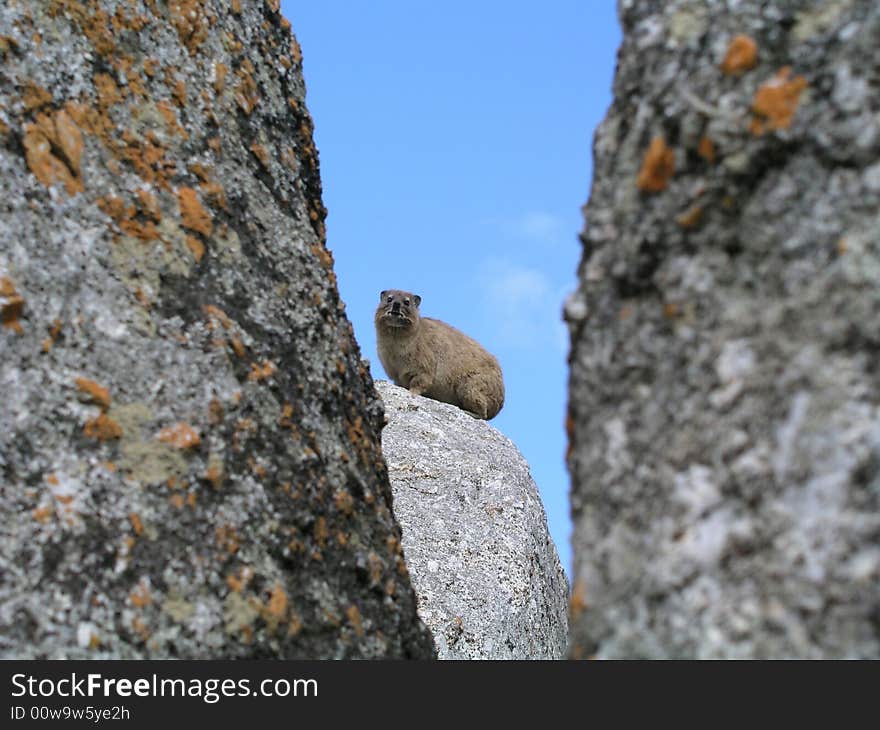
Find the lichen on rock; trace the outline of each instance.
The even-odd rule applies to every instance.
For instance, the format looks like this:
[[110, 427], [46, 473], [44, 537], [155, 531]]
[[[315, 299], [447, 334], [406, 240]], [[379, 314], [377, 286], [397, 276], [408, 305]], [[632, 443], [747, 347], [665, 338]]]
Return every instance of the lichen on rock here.
[[[340, 301], [325, 240], [318, 160], [306, 103], [299, 48], [275, 1], [215, 1], [13, 0], [0, 4], [0, 201], [0, 391], [0, 507], [4, 516], [0, 539], [0, 656], [24, 658], [433, 657], [431, 638], [419, 620], [401, 549], [380, 442], [382, 411]], [[331, 496], [343, 488], [352, 502], [341, 508]]]
[[[565, 305], [572, 341], [569, 410], [574, 562], [571, 614], [573, 657], [674, 658], [878, 658], [880, 589], [880, 433], [880, 178], [876, 168], [880, 150], [880, 6], [870, 0], [713, 3], [622, 1], [619, 5], [624, 34], [614, 84], [615, 100], [594, 138], [595, 174], [585, 217], [579, 286]], [[633, 185], [645, 163], [645, 150], [661, 137], [674, 155], [674, 172], [644, 194]]]

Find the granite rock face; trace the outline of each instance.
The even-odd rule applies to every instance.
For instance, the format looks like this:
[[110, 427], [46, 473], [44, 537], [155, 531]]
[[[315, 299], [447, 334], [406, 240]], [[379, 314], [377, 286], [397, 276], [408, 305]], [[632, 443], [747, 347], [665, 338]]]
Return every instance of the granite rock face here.
[[11, 0], [0, 5], [0, 471], [0, 655], [6, 658], [234, 658], [433, 657], [431, 637], [420, 621], [403, 559], [380, 442], [382, 410], [339, 299], [324, 231], [318, 162], [304, 96], [300, 50], [275, 0], [214, 1]]
[[484, 421], [478, 420], [456, 407], [416, 395], [385, 381], [375, 384], [383, 400], [389, 421], [382, 433], [382, 444], [390, 475], [395, 515], [402, 528], [405, 559], [417, 594], [419, 614], [432, 633], [440, 659], [561, 659], [566, 655], [568, 635], [567, 614], [568, 585], [547, 528], [543, 506], [525, 460], [510, 441]]
[[572, 337], [569, 422], [575, 562], [571, 608], [573, 657], [880, 657], [880, 53], [880, 6], [872, 0], [707, 3], [630, 1], [618, 5], [625, 33], [614, 82], [614, 102], [594, 139], [595, 176], [585, 216], [579, 286], [565, 304]]

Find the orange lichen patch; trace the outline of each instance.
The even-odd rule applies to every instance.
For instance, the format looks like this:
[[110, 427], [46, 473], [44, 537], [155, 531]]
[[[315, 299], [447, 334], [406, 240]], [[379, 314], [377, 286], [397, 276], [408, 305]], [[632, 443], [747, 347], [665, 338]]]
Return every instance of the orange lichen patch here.
[[146, 641], [150, 637], [151, 633], [146, 623], [138, 616], [133, 616], [130, 625], [133, 631], [140, 637], [142, 641]]
[[13, 282], [8, 277], [0, 276], [0, 322], [4, 328], [10, 329], [19, 334], [23, 334], [23, 329], [19, 320], [23, 312], [24, 304], [25, 300], [16, 290]]
[[204, 474], [204, 479], [209, 482], [216, 489], [220, 488], [224, 479], [224, 470], [219, 466], [215, 464], [207, 468]]
[[[57, 128], [47, 116], [42, 114], [37, 124], [29, 123], [24, 125], [25, 133], [23, 143], [28, 166], [37, 179], [46, 186], [50, 186], [58, 182], [62, 183], [70, 196], [85, 190], [79, 175], [79, 152], [82, 148], [82, 139], [78, 129], [71, 123], [67, 124], [69, 117], [65, 114], [66, 119], [62, 122], [66, 136], [64, 143], [59, 136]], [[66, 145], [75, 159], [69, 160], [65, 151]], [[65, 112], [61, 111], [56, 114], [56, 120]], [[75, 134], [70, 130], [76, 130]]]
[[45, 477], [47, 483], [53, 486], [58, 486], [60, 482], [58, 478], [55, 474], [50, 474]]
[[328, 527], [326, 518], [323, 516], [319, 516], [316, 521], [313, 532], [314, 539], [320, 548], [324, 548], [330, 533]]
[[213, 229], [212, 216], [202, 205], [195, 190], [189, 187], [183, 187], [176, 191], [180, 208], [183, 226], [207, 236], [211, 235]]
[[656, 136], [652, 141], [643, 159], [643, 163], [636, 182], [638, 189], [647, 192], [659, 192], [665, 190], [674, 172], [674, 152], [666, 143], [662, 136]]
[[666, 319], [675, 320], [681, 315], [681, 306], [675, 302], [665, 302], [663, 306], [663, 314]]
[[286, 616], [288, 610], [289, 602], [288, 595], [280, 582], [274, 585], [270, 591], [269, 598], [263, 609], [264, 616], [269, 623], [275, 625], [283, 621]]
[[263, 167], [267, 169], [269, 168], [271, 159], [269, 154], [264, 145], [254, 143], [250, 146], [250, 150], [259, 161]]
[[211, 174], [210, 168], [200, 163], [196, 162], [188, 165], [188, 170], [198, 177], [203, 182], [210, 180]]
[[207, 139], [207, 143], [208, 147], [215, 153], [220, 153], [222, 145], [219, 136], [214, 136]]
[[236, 72], [239, 82], [235, 89], [234, 97], [239, 107], [249, 116], [260, 100], [257, 84], [253, 77], [255, 70], [253, 64], [249, 59], [245, 58]]
[[172, 90], [172, 95], [176, 102], [181, 108], [185, 107], [187, 102], [186, 91], [186, 85], [184, 79], [178, 79], [175, 84]]
[[99, 209], [117, 222], [123, 219], [126, 215], [126, 206], [124, 201], [120, 198], [111, 194], [107, 195], [97, 199], [96, 203]]
[[[92, 44], [100, 56], [111, 57], [117, 55], [116, 45], [114, 41], [115, 35], [110, 25], [111, 17], [104, 9], [95, 7], [95, 3], [83, 3], [76, 0], [55, 0], [50, 4], [49, 13], [51, 17], [62, 14], [74, 21]], [[121, 15], [120, 20], [126, 17]]]
[[54, 116], [54, 125], [55, 137], [49, 140], [59, 147], [63, 158], [74, 175], [78, 176], [80, 172], [80, 164], [83, 147], [83, 139], [80, 129], [64, 109], [57, 111]]
[[181, 125], [178, 120], [177, 114], [170, 104], [167, 100], [162, 100], [156, 103], [156, 107], [162, 116], [169, 130], [187, 140], [189, 135]]
[[78, 376], [75, 380], [78, 389], [87, 395], [90, 399], [104, 410], [109, 409], [111, 402], [111, 398], [109, 390], [92, 380]]
[[238, 593], [242, 591], [254, 577], [254, 570], [248, 566], [244, 566], [239, 569], [237, 576], [233, 574], [228, 575], [226, 579], [227, 586], [233, 591]]
[[206, 315], [210, 317], [218, 320], [224, 329], [228, 329], [233, 325], [232, 321], [224, 311], [217, 306], [208, 304], [210, 305], [203, 305], [203, 310]]
[[248, 464], [253, 474], [259, 479], [263, 479], [267, 475], [267, 471], [266, 467], [259, 463], [252, 457], [248, 457]]
[[294, 410], [293, 405], [289, 403], [284, 403], [279, 418], [278, 422], [281, 427], [289, 427], [293, 425], [291, 418], [293, 416]]
[[143, 608], [151, 604], [153, 600], [148, 584], [142, 580], [131, 591], [128, 596], [129, 601], [135, 608]]
[[48, 105], [52, 103], [52, 96], [49, 91], [31, 82], [27, 82], [21, 97], [26, 112], [30, 112]]
[[335, 504], [337, 509], [345, 515], [349, 515], [352, 513], [354, 506], [354, 499], [350, 493], [344, 489], [338, 489], [335, 494]]
[[384, 570], [384, 564], [380, 557], [373, 551], [370, 551], [367, 557], [369, 577], [372, 585], [377, 585], [380, 583]]
[[241, 340], [238, 336], [233, 336], [229, 339], [229, 343], [237, 357], [242, 358], [246, 357], [246, 351], [244, 346]]
[[346, 611], [346, 617], [354, 630], [358, 637], [362, 637], [364, 634], [362, 615], [356, 605], [352, 604]]
[[240, 540], [236, 528], [231, 525], [222, 525], [215, 528], [215, 537], [218, 547], [231, 554], [235, 553], [239, 550], [240, 544]]
[[277, 368], [272, 361], [267, 360], [262, 363], [251, 363], [251, 371], [248, 375], [248, 380], [259, 382], [269, 378], [275, 373]]
[[714, 163], [716, 156], [716, 151], [714, 143], [709, 137], [703, 135], [698, 144], [697, 151], [699, 155], [708, 162]]
[[179, 422], [160, 431], [157, 437], [160, 441], [167, 443], [176, 448], [181, 449], [186, 449], [195, 447], [200, 444], [200, 436], [190, 425], [184, 422]]
[[120, 135], [124, 146], [120, 147], [116, 141], [112, 141], [110, 147], [119, 158], [129, 163], [140, 177], [146, 182], [155, 184], [164, 189], [170, 189], [169, 178], [175, 174], [175, 162], [166, 158], [167, 148], [152, 131], [147, 132], [144, 139], [139, 138], [127, 130]]
[[226, 77], [228, 73], [228, 66], [223, 63], [216, 63], [214, 67], [214, 76], [213, 87], [216, 94], [220, 95], [225, 89]]
[[849, 245], [846, 237], [841, 237], [837, 242], [835, 248], [837, 255], [843, 255], [847, 253], [849, 249]]
[[278, 13], [280, 10], [280, 0], [266, 0], [266, 4], [273, 13]]
[[292, 613], [289, 620], [288, 627], [288, 635], [292, 636], [296, 636], [302, 631], [304, 624], [301, 618], [296, 614]]
[[112, 77], [108, 73], [101, 72], [94, 75], [94, 82], [98, 99], [99, 106], [106, 110], [110, 107], [122, 101], [122, 93]]
[[211, 399], [209, 406], [209, 422], [213, 427], [221, 424], [223, 419], [224, 411], [222, 403], [217, 397]]
[[757, 63], [758, 49], [756, 42], [748, 36], [741, 34], [734, 37], [729, 44], [725, 57], [721, 64], [721, 68], [722, 72], [728, 75], [735, 74], [740, 74], [755, 67]]
[[581, 578], [575, 581], [570, 600], [570, 614], [572, 619], [577, 619], [583, 611], [588, 608], [586, 582]]
[[191, 508], [195, 508], [197, 501], [197, 493], [194, 491], [190, 491], [187, 495], [186, 500], [186, 504]]
[[229, 211], [224, 189], [221, 184], [215, 181], [201, 183], [200, 188], [204, 196], [211, 204], [224, 210]]
[[62, 321], [56, 318], [49, 328], [49, 337], [43, 340], [41, 348], [44, 353], [48, 353], [51, 349], [60, 333], [62, 328]]
[[157, 59], [150, 58], [144, 61], [143, 66], [143, 71], [148, 77], [153, 78], [157, 72], [160, 64]]
[[171, 0], [168, 5], [172, 21], [177, 31], [180, 42], [193, 54], [207, 37], [209, 25], [203, 5], [205, 0]]
[[138, 209], [143, 215], [158, 223], [161, 219], [161, 212], [157, 198], [149, 191], [145, 189], [138, 189], [135, 194], [137, 201]]
[[184, 506], [184, 497], [179, 494], [175, 494], [168, 498], [170, 502], [175, 508], [180, 509]]
[[19, 49], [19, 45], [17, 40], [10, 36], [0, 36], [0, 58], [4, 57], [10, 50], [17, 52]]
[[39, 522], [44, 524], [50, 520], [54, 512], [52, 507], [44, 505], [33, 510], [31, 515]]
[[325, 269], [331, 269], [334, 262], [332, 254], [323, 246], [316, 244], [312, 244], [310, 248], [312, 252], [319, 260], [322, 265]]
[[290, 55], [296, 65], [300, 64], [302, 60], [302, 53], [300, 45], [295, 37], [291, 37], [290, 50]]
[[240, 0], [231, 0], [231, 3], [230, 3], [233, 13], [237, 15], [241, 13], [241, 9]]
[[200, 262], [204, 255], [205, 251], [205, 246], [199, 239], [193, 236], [186, 236], [186, 243], [193, 255], [197, 263]]
[[801, 93], [808, 85], [807, 81], [802, 75], [791, 78], [791, 68], [787, 66], [779, 70], [775, 76], [763, 84], [757, 91], [753, 100], [752, 110], [755, 115], [750, 125], [751, 134], [758, 136], [768, 131], [789, 128], [799, 105]]
[[142, 521], [138, 514], [131, 511], [128, 516], [133, 529], [136, 535], [141, 535], [144, 529]]
[[683, 228], [689, 229], [698, 226], [702, 218], [703, 208], [701, 205], [697, 204], [691, 207], [686, 211], [676, 217], [676, 222]]
[[87, 437], [103, 441], [118, 439], [122, 437], [123, 433], [122, 427], [114, 420], [104, 413], [100, 413], [97, 417], [86, 422], [84, 428], [84, 432]]

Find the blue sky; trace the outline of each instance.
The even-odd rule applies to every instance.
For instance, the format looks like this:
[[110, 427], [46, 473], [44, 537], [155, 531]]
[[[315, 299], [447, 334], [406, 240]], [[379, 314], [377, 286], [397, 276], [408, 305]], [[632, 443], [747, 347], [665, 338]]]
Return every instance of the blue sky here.
[[550, 531], [568, 574], [571, 564], [568, 476], [564, 463], [568, 336], [560, 315], [564, 296], [573, 288], [581, 250], [577, 238], [592, 175], [592, 134], [611, 101], [610, 90], [620, 33], [614, 0], [550, 0], [546, 3], [486, 0], [417, 3], [387, 0], [281, 3], [302, 48], [308, 107], [313, 117], [326, 205], [328, 244], [334, 255], [340, 291], [363, 354], [371, 363], [373, 378], [387, 379], [378, 359], [372, 317], [381, 289], [400, 288], [422, 295], [421, 314], [444, 320], [474, 337], [498, 357], [505, 375], [506, 406], [492, 424], [514, 441], [527, 460], [547, 510]]

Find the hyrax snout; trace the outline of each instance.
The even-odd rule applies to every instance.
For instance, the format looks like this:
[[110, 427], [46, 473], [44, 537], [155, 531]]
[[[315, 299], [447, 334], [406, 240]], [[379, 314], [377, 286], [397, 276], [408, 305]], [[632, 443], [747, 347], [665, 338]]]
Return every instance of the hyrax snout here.
[[422, 297], [403, 290], [386, 290], [381, 293], [374, 319], [376, 328], [379, 358], [386, 372], [395, 384], [409, 389], [413, 393], [455, 405], [481, 419], [490, 419], [497, 415], [504, 403], [504, 387], [501, 369], [498, 360], [473, 339], [451, 326], [439, 320], [420, 316], [419, 309]]

